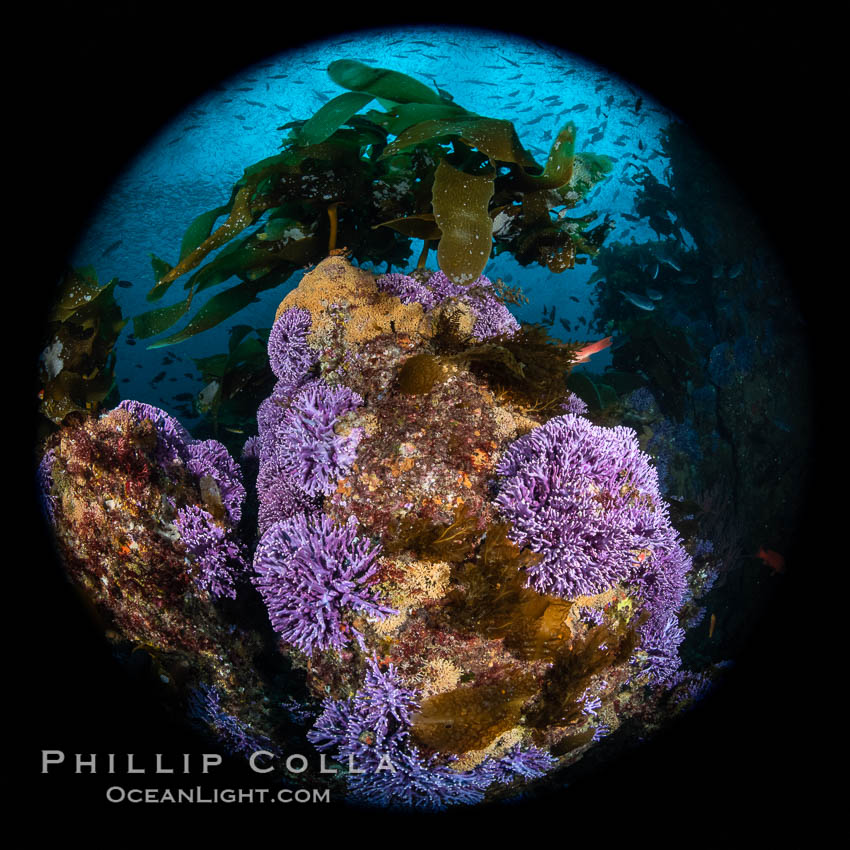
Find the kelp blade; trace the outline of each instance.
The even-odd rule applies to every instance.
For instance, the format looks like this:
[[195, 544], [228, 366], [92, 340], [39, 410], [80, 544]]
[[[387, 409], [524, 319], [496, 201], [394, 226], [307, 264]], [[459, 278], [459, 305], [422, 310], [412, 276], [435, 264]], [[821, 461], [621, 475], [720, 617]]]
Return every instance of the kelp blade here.
[[356, 60], [340, 59], [331, 63], [328, 68], [328, 74], [335, 83], [349, 90], [368, 93], [375, 97], [399, 103], [426, 103], [444, 105], [444, 101], [426, 85], [405, 74], [388, 69], [374, 68]]
[[163, 332], [175, 324], [189, 309], [192, 294], [188, 298], [176, 304], [159, 308], [137, 315], [133, 319], [135, 336], [140, 339], [145, 339]]
[[254, 282], [250, 281], [241, 283], [212, 297], [197, 313], [183, 330], [171, 336], [150, 345], [148, 349], [154, 349], [182, 342], [193, 336], [217, 325], [248, 305], [253, 302], [259, 290], [258, 285]]
[[490, 256], [492, 241], [492, 221], [487, 208], [495, 190], [493, 177], [470, 175], [453, 168], [443, 159], [436, 168], [432, 200], [436, 222], [442, 233], [438, 249], [438, 263], [443, 272], [454, 282], [460, 284], [471, 283], [481, 275]]
[[350, 91], [337, 96], [326, 103], [303, 125], [296, 139], [298, 145], [308, 145], [317, 144], [324, 141], [332, 135], [336, 130], [373, 99], [372, 94]]

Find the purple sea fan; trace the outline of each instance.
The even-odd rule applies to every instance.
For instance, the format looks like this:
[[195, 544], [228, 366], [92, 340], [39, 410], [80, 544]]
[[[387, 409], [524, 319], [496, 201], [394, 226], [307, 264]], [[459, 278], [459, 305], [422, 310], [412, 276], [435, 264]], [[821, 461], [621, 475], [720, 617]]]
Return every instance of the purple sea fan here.
[[377, 278], [376, 283], [379, 290], [384, 291], [399, 298], [403, 304], [419, 303], [426, 312], [434, 308], [438, 302], [437, 296], [421, 283], [412, 277], [401, 273], [388, 273]]
[[281, 469], [292, 475], [297, 486], [312, 496], [333, 491], [338, 478], [345, 476], [355, 459], [356, 451], [363, 434], [362, 428], [354, 428], [345, 436], [337, 435], [333, 429], [338, 419], [362, 404], [362, 397], [345, 386], [331, 387], [322, 380], [314, 380], [300, 389], [282, 419], [274, 445], [274, 456]]
[[216, 524], [211, 514], [198, 506], [192, 505], [180, 509], [174, 523], [180, 535], [181, 541], [197, 564], [198, 572], [195, 580], [198, 586], [217, 596], [236, 597], [236, 581], [239, 574], [248, 568], [238, 546], [229, 536], [225, 529]]
[[308, 345], [307, 338], [312, 322], [311, 315], [306, 309], [294, 307], [283, 312], [274, 325], [269, 336], [268, 347], [270, 366], [282, 385], [294, 388], [303, 381], [318, 359], [317, 354]]
[[241, 519], [242, 507], [246, 494], [242, 481], [242, 473], [238, 464], [220, 442], [211, 439], [194, 442], [188, 446], [189, 459], [187, 465], [190, 471], [199, 478], [204, 486], [203, 479], [208, 476], [214, 481], [218, 488], [224, 506], [232, 524], [237, 525]]
[[512, 526], [511, 537], [517, 543], [543, 555], [543, 560], [529, 568], [529, 585], [540, 592], [571, 598], [603, 592], [619, 581], [630, 578], [635, 550], [654, 549], [670, 542], [670, 528], [666, 507], [658, 492], [657, 478], [648, 458], [639, 448], [634, 431], [625, 427], [602, 428], [573, 413], [554, 418], [513, 442], [505, 452], [496, 470], [502, 480], [495, 502]]
[[345, 526], [340, 526], [325, 515], [299, 514], [271, 526], [262, 537], [254, 556], [255, 582], [264, 600], [273, 626], [283, 639], [309, 655], [317, 649], [342, 648], [350, 638], [344, 627], [363, 645], [361, 634], [345, 623], [346, 613], [353, 611], [380, 619], [396, 611], [379, 603], [377, 591], [371, 586], [381, 546], [357, 535], [357, 518], [351, 517]]
[[181, 423], [162, 410], [151, 405], [133, 400], [123, 400], [117, 407], [129, 411], [139, 422], [150, 420], [155, 427], [159, 438], [156, 450], [156, 457], [159, 462], [165, 464], [172, 464], [181, 461], [185, 463], [188, 459], [187, 445], [194, 441]]

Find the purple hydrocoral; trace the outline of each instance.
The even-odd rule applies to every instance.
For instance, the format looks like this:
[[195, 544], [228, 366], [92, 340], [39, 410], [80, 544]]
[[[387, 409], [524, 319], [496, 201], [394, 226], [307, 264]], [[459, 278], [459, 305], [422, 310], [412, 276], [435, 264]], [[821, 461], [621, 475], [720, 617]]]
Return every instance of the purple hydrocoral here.
[[459, 297], [467, 295], [469, 291], [474, 288], [488, 289], [493, 286], [489, 279], [482, 275], [471, 284], [465, 285], [454, 283], [441, 269], [432, 274], [428, 280], [427, 285], [439, 303], [453, 297]]
[[[158, 439], [154, 455], [157, 461], [166, 467], [182, 463], [198, 480], [203, 495], [212, 481], [231, 524], [235, 526], [241, 519], [242, 505], [246, 496], [241, 469], [222, 444], [214, 440], [199, 441], [193, 439], [181, 423], [159, 408], [133, 400], [123, 400], [118, 407], [129, 412], [140, 422], [150, 420], [156, 428]], [[174, 524], [180, 535], [181, 541], [196, 563], [198, 570], [195, 580], [198, 586], [217, 596], [236, 597], [235, 582], [239, 572], [247, 567], [239, 547], [231, 535], [231, 531], [218, 524], [210, 513], [197, 505], [188, 505], [179, 509]]]
[[337, 420], [362, 404], [362, 397], [345, 386], [331, 387], [320, 379], [308, 383], [298, 391], [276, 428], [274, 446], [274, 458], [281, 470], [292, 476], [296, 485], [310, 496], [332, 492], [338, 478], [345, 476], [354, 461], [357, 447], [363, 434], [362, 428], [354, 428], [345, 436], [336, 435], [334, 428]]
[[55, 459], [55, 449], [49, 449], [43, 456], [37, 468], [37, 483], [40, 501], [44, 515], [52, 525], [55, 521], [55, 506], [56, 502], [55, 498], [51, 493], [53, 482], [52, 470]]
[[678, 649], [684, 639], [685, 635], [675, 614], [670, 612], [663, 613], [659, 612], [652, 616], [641, 629], [641, 638], [640, 647], [643, 652], [644, 664], [642, 672], [648, 672], [651, 681], [660, 684], [671, 682], [681, 663], [678, 653]]
[[499, 760], [489, 758], [472, 770], [456, 771], [448, 764], [439, 763], [436, 755], [426, 759], [411, 741], [409, 732], [412, 716], [419, 708], [416, 691], [405, 686], [392, 663], [383, 672], [375, 659], [370, 659], [364, 684], [351, 700], [324, 700], [323, 711], [306, 737], [321, 751], [332, 751], [336, 759], [346, 761], [358, 772], [349, 774], [348, 783], [350, 795], [356, 801], [375, 806], [402, 808], [443, 809], [450, 805], [479, 803], [483, 798], [486, 789], [495, 782], [506, 783], [516, 778], [531, 779], [541, 776], [556, 764], [556, 760], [543, 750], [533, 747], [523, 751], [518, 744]]
[[425, 285], [409, 275], [398, 273], [391, 273], [380, 276], [376, 281], [378, 288], [400, 298], [404, 304], [419, 303], [427, 311], [451, 298], [457, 298], [470, 306], [475, 322], [472, 334], [481, 341], [504, 334], [512, 335], [520, 328], [519, 323], [507, 308], [489, 291], [493, 283], [483, 275], [469, 285], [456, 284], [442, 271], [433, 272]]
[[666, 683], [679, 667], [680, 661], [677, 650], [686, 636], [675, 613], [683, 603], [687, 589], [687, 574], [692, 565], [691, 559], [676, 537], [671, 527], [667, 533], [666, 539], [653, 556], [635, 566], [630, 582], [643, 601], [642, 611], [648, 614], [648, 619], [640, 628], [640, 646], [644, 654], [644, 669], [650, 673], [650, 679], [658, 683]]
[[265, 737], [256, 735], [238, 718], [225, 712], [220, 703], [221, 695], [217, 688], [204, 684], [192, 691], [189, 697], [189, 717], [212, 730], [230, 755], [241, 755], [248, 757], [261, 750], [276, 752], [277, 748]]
[[[278, 521], [265, 532], [257, 548], [254, 559], [255, 582], [265, 602], [273, 627], [287, 641], [309, 655], [316, 649], [341, 648], [348, 642], [349, 635], [344, 630], [346, 613], [353, 611], [379, 618], [396, 612], [378, 601], [378, 594], [371, 585], [377, 566], [380, 545], [358, 535], [357, 520], [353, 517], [342, 527], [324, 515], [297, 514], [289, 519]], [[351, 633], [362, 645], [362, 636], [350, 626]]]
[[473, 335], [480, 340], [485, 340], [502, 334], [513, 335], [520, 327], [518, 322], [506, 306], [499, 301], [491, 291], [493, 283], [483, 275], [468, 285], [455, 284], [443, 271], [437, 271], [428, 279], [428, 286], [439, 304], [450, 298], [457, 298], [471, 307], [474, 320]]
[[417, 303], [421, 304], [424, 310], [429, 311], [438, 304], [438, 297], [415, 278], [401, 273], [388, 273], [377, 278], [376, 282], [378, 289], [386, 292], [397, 297], [405, 304]]
[[238, 546], [230, 537], [226, 530], [216, 523], [212, 515], [200, 507], [194, 505], [181, 508], [178, 512], [174, 524], [180, 534], [181, 541], [197, 563], [198, 573], [195, 578], [197, 585], [216, 596], [236, 597], [236, 581], [240, 571], [244, 571], [247, 567]]
[[314, 497], [331, 491], [337, 479], [346, 474], [354, 459], [356, 449], [363, 432], [355, 428], [346, 436], [338, 436], [333, 429], [338, 419], [362, 403], [360, 396], [344, 387], [331, 387], [320, 379], [308, 380], [310, 372], [319, 357], [306, 343], [311, 321], [309, 312], [300, 308], [290, 308], [280, 316], [270, 334], [268, 349], [271, 367], [279, 379], [271, 395], [261, 403], [257, 413], [258, 437], [250, 449], [260, 461], [260, 530], [263, 534], [274, 522], [289, 518], [298, 510], [310, 508]]
[[557, 759], [549, 754], [546, 750], [533, 746], [523, 750], [518, 743], [503, 756], [494, 762], [492, 774], [494, 781], [505, 784], [517, 778], [527, 780], [540, 778], [558, 765]]
[[257, 478], [257, 491], [259, 500], [258, 519], [259, 533], [261, 537], [276, 522], [290, 518], [300, 513], [316, 513], [319, 508], [316, 498], [310, 496], [295, 484], [279, 465], [270, 460], [262, 465]]
[[128, 411], [140, 422], [148, 419], [154, 424], [159, 438], [156, 451], [156, 457], [159, 462], [166, 465], [188, 460], [187, 445], [194, 441], [181, 423], [162, 410], [149, 404], [133, 400], [122, 400], [117, 407]]
[[506, 306], [488, 291], [476, 297], [468, 299], [472, 307], [475, 318], [472, 334], [481, 341], [497, 336], [504, 335], [512, 336], [520, 327], [516, 319]]
[[201, 480], [208, 476], [214, 480], [218, 488], [224, 506], [232, 524], [237, 525], [241, 518], [242, 507], [246, 494], [242, 481], [241, 469], [222, 444], [215, 440], [210, 439], [203, 441], [195, 441], [189, 445], [187, 466], [191, 472]]
[[307, 338], [312, 322], [311, 315], [306, 309], [294, 307], [284, 311], [274, 324], [269, 336], [268, 349], [270, 365], [280, 384], [287, 387], [293, 388], [299, 385], [317, 361], [317, 354], [308, 345]]
[[571, 598], [602, 592], [630, 576], [637, 551], [667, 549], [671, 538], [666, 506], [658, 491], [657, 479], [646, 455], [640, 451], [635, 432], [625, 427], [601, 428], [574, 414], [556, 417], [513, 442], [503, 456], [496, 470], [502, 479], [495, 502], [512, 526], [511, 538], [518, 544], [543, 554], [542, 560], [529, 568], [529, 585], [540, 592]]
[[568, 413], [576, 415], [583, 415], [587, 413], [588, 409], [588, 405], [579, 396], [574, 393], [570, 393], [566, 399], [561, 405], [561, 409]]

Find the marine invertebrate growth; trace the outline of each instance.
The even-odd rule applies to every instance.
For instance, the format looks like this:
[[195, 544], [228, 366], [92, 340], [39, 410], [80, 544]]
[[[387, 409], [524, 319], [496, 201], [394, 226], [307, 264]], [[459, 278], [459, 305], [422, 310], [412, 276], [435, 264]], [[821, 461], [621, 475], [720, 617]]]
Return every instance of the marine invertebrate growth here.
[[362, 644], [360, 632], [350, 625], [348, 615], [354, 612], [379, 618], [395, 612], [379, 602], [377, 591], [369, 585], [377, 569], [376, 560], [381, 548], [359, 534], [354, 516], [342, 527], [324, 515], [312, 516], [298, 514], [290, 519], [279, 521], [267, 530], [257, 548], [254, 559], [255, 582], [263, 597], [273, 626], [285, 640], [307, 654], [319, 649], [343, 647], [352, 635]]
[[323, 710], [307, 737], [321, 751], [331, 751], [336, 759], [349, 761], [359, 771], [348, 778], [348, 791], [354, 800], [370, 805], [396, 808], [443, 809], [450, 805], [480, 803], [488, 787], [496, 783], [504, 784], [519, 778], [524, 780], [538, 778], [554, 766], [556, 760], [543, 750], [533, 747], [524, 749], [517, 745], [499, 759], [487, 759], [468, 771], [455, 769], [451, 761], [443, 762], [425, 755], [411, 738], [410, 731], [412, 720], [419, 707], [417, 692], [404, 685], [392, 663], [383, 671], [375, 660], [370, 659], [362, 688], [349, 700], [325, 700]]
[[633, 558], [639, 550], [662, 551], [670, 545], [670, 527], [666, 508], [658, 490], [657, 478], [646, 455], [640, 451], [634, 431], [623, 427], [603, 428], [578, 415], [568, 414], [554, 418], [510, 445], [498, 464], [499, 492], [495, 501], [512, 526], [512, 539], [544, 555], [541, 561], [529, 568], [529, 583], [538, 590], [569, 598], [600, 593], [631, 576]]
[[329, 491], [336, 485], [336, 479], [344, 475], [353, 462], [357, 446], [363, 434], [362, 429], [354, 428], [345, 437], [335, 433], [334, 426], [340, 418], [362, 404], [361, 396], [343, 386], [331, 387], [320, 379], [308, 383], [299, 390], [292, 400], [275, 433], [274, 458], [283, 474], [291, 475], [297, 486], [310, 496]]

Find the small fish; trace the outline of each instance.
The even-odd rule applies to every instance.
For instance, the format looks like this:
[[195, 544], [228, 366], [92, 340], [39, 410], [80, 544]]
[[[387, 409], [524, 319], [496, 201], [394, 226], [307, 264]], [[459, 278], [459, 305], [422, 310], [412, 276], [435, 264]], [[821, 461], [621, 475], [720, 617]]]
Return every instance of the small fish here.
[[123, 239], [119, 239], [113, 243], [109, 246], [103, 251], [101, 256], [106, 256], [108, 255], [123, 244]]
[[679, 282], [684, 285], [694, 285], [698, 282], [696, 278], [690, 275], [683, 275], [679, 277]]
[[785, 569], [785, 560], [782, 555], [772, 550], [765, 550], [762, 546], [755, 555], [774, 571], [774, 573], [784, 573]]
[[657, 262], [654, 266], [653, 270], [651, 275], [653, 279], [656, 279], [659, 273], [660, 269], [660, 267], [658, 263]]
[[659, 301], [663, 298], [663, 294], [657, 290], [651, 289], [646, 289], [645, 291], [648, 298], [654, 301]]
[[737, 263], [729, 269], [729, 278], [734, 279], [738, 277], [742, 273], [743, 269], [743, 263]]
[[162, 371], [153, 378], [150, 382], [151, 384], [155, 384], [159, 382], [165, 378], [167, 372]]
[[716, 614], [712, 613], [710, 619], [709, 632], [708, 636], [710, 640], [713, 636], [716, 626], [717, 619]]
[[565, 331], [570, 332], [571, 328], [570, 323], [566, 320], [562, 318], [559, 320], [563, 327], [564, 327]]
[[129, 288], [133, 286], [133, 284], [129, 281], [123, 280], [119, 280], [117, 284], [120, 287], [125, 288]]
[[580, 301], [580, 299], [578, 297], [574, 296], [569, 296], [570, 300], [575, 301], [573, 302], [579, 303]]
[[580, 103], [565, 111], [570, 112], [578, 112], [587, 110], [589, 107], [589, 105], [585, 103]]
[[609, 347], [612, 342], [612, 335], [591, 343], [588, 343], [578, 349], [575, 355], [577, 359], [573, 362], [578, 363], [585, 362], [594, 354]]
[[437, 86], [436, 81], [432, 81], [436, 91], [441, 98], [448, 101], [453, 102], [454, 98], [449, 92]]
[[619, 290], [622, 295], [631, 303], [635, 306], [646, 311], [651, 311], [655, 309], [655, 306], [653, 302], [647, 298], [639, 294], [623, 290]]
[[674, 269], [676, 271], [681, 271], [681, 267], [673, 260], [669, 258], [662, 258], [661, 262], [662, 262]]

